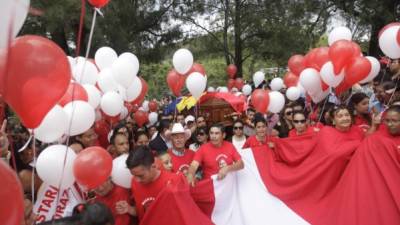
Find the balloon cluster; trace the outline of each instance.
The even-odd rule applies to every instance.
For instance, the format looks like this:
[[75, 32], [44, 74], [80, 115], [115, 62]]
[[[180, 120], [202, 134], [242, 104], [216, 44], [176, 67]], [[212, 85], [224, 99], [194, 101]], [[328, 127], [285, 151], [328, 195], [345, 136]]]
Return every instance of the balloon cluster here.
[[207, 83], [207, 78], [205, 70], [203, 66], [198, 63], [194, 63], [193, 54], [187, 49], [179, 49], [174, 53], [172, 61], [174, 68], [168, 72], [166, 79], [168, 85], [170, 89], [175, 96], [181, 96], [181, 90], [186, 83], [186, 87], [194, 98], [199, 99], [205, 90]]
[[305, 56], [301, 55], [293, 55], [288, 62], [289, 71], [284, 77], [284, 83], [289, 88], [285, 95], [291, 100], [296, 100], [300, 95], [302, 88], [306, 91], [314, 102], [318, 103], [327, 97], [330, 92], [330, 88], [336, 88], [336, 92], [339, 93], [349, 88], [356, 83], [365, 83], [374, 79], [378, 74], [380, 69], [380, 65], [377, 59], [369, 56], [365, 57], [362, 54], [359, 45], [351, 40], [352, 36], [351, 31], [345, 27], [337, 27], [330, 32], [328, 39], [329, 47], [321, 47], [310, 50]]

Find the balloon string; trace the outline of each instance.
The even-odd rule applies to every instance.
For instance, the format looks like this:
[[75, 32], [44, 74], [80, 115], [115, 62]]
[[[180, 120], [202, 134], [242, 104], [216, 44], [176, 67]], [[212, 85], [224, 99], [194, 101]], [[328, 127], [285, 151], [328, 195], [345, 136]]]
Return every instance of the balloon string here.
[[322, 106], [321, 110], [318, 121], [317, 120], [317, 124], [320, 122], [324, 113], [325, 108], [327, 101], [328, 103], [329, 98], [331, 95], [330, 93], [326, 98], [324, 102], [323, 107]]
[[86, 9], [85, 4], [85, 0], [81, 0], [81, 11], [79, 27], [78, 33], [77, 44], [76, 52], [75, 53], [76, 57], [78, 57], [80, 52], [81, 42], [82, 33], [84, 20], [85, 13]]
[[33, 135], [32, 140], [33, 146], [27, 146], [29, 147], [27, 148], [32, 147], [33, 153], [33, 164], [31, 180], [31, 195], [32, 203], [34, 203], [35, 197], [35, 176], [36, 160], [36, 140], [34, 136]]

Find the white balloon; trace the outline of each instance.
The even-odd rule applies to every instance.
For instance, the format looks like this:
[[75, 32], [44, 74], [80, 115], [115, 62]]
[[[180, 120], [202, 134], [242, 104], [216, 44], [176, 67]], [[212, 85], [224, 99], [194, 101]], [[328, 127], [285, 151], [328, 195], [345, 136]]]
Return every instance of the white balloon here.
[[142, 104], [143, 111], [148, 112], [149, 112], [149, 101], [147, 100], [145, 100]]
[[320, 76], [317, 70], [316, 70], [312, 68], [306, 68], [300, 73], [300, 77], [299, 79], [300, 83], [304, 88], [307, 91], [311, 93], [318, 93], [321, 89], [321, 83]]
[[117, 93], [122, 97], [123, 101], [127, 101], [127, 96], [126, 92], [127, 92], [126, 88], [120, 85], [118, 85], [118, 88]]
[[213, 87], [208, 87], [207, 92], [215, 92], [215, 88]]
[[176, 51], [173, 56], [173, 65], [176, 71], [182, 75], [188, 72], [191, 68], [193, 64], [193, 56], [191, 52], [187, 49], [180, 49]]
[[129, 57], [119, 57], [112, 65], [112, 72], [114, 80], [119, 84], [126, 88], [127, 88], [132, 84], [133, 80], [137, 73], [137, 69]]
[[282, 79], [280, 78], [273, 78], [270, 84], [271, 90], [274, 91], [278, 91], [284, 87], [284, 83]]
[[139, 70], [139, 61], [137, 57], [137, 56], [132, 53], [128, 52], [126, 52], [122, 54], [118, 57], [121, 58], [125, 58], [130, 61], [130, 62], [134, 67], [135, 68], [132, 72], [133, 75], [136, 76], [137, 76], [137, 74]]
[[297, 87], [291, 87], [289, 88], [288, 88], [286, 92], [286, 96], [289, 100], [294, 101], [295, 101], [300, 98], [301, 93], [299, 88]]
[[268, 111], [272, 112], [273, 113], [279, 113], [283, 108], [285, 104], [285, 98], [283, 94], [277, 91], [273, 91], [269, 92], [269, 99], [270, 101], [268, 107]]
[[337, 27], [332, 30], [329, 34], [328, 39], [328, 43], [330, 47], [334, 42], [335, 42], [339, 40], [346, 40], [351, 41], [352, 39], [352, 34], [350, 29], [346, 27], [340, 26], [342, 27]]
[[121, 111], [124, 105], [123, 106], [123, 101], [122, 97], [116, 92], [112, 91], [110, 92], [108, 92], [103, 95], [100, 103], [100, 107], [105, 114], [109, 116], [114, 116], [118, 115]]
[[370, 61], [371, 65], [371, 70], [367, 77], [360, 81], [361, 84], [366, 83], [371, 81], [379, 74], [381, 67], [381, 66], [379, 62], [375, 57], [367, 56], [366, 58]]
[[120, 113], [120, 119], [123, 120], [127, 117], [129, 113], [127, 108], [124, 106], [123, 107]]
[[88, 84], [95, 85], [99, 77], [97, 68], [96, 67], [92, 62], [81, 57], [79, 57], [73, 71], [73, 76], [76, 81], [81, 84]]
[[131, 188], [132, 175], [126, 165], [126, 161], [128, 157], [128, 154], [123, 154], [113, 160], [113, 166], [111, 174], [111, 178], [113, 182], [114, 183], [120, 186], [128, 189]]
[[200, 73], [196, 72], [193, 72], [187, 77], [186, 82], [186, 86], [189, 91], [195, 99], [199, 99], [205, 90], [207, 82], [207, 78]]
[[312, 99], [314, 103], [318, 103], [325, 99], [327, 96], [328, 98], [328, 96], [330, 92], [330, 88], [329, 87], [326, 91], [322, 91], [322, 90], [316, 94], [310, 94], [311, 98]]
[[242, 91], [244, 95], [248, 96], [252, 93], [252, 89], [251, 85], [247, 84], [246, 84], [242, 87]]
[[391, 27], [390, 27], [383, 31], [379, 38], [379, 44], [380, 48], [385, 55], [393, 59], [395, 59], [400, 58], [400, 46], [397, 42], [397, 35], [399, 31], [400, 27], [400, 25], [395, 25]]
[[151, 125], [154, 125], [158, 120], [158, 114], [155, 112], [151, 112], [148, 117], [149, 121], [150, 126]]
[[339, 74], [335, 74], [333, 65], [331, 61], [327, 61], [322, 67], [320, 71], [321, 79], [327, 84], [332, 87], [337, 87], [343, 80], [345, 75], [344, 68]]
[[140, 94], [142, 90], [142, 85], [141, 81], [139, 77], [135, 77], [132, 84], [127, 88], [126, 93], [126, 101], [130, 102], [135, 100]]
[[67, 127], [65, 133], [71, 136], [77, 135], [83, 133], [89, 129], [93, 124], [95, 120], [95, 112], [94, 108], [87, 102], [78, 100], [77, 101], [73, 101], [69, 103], [64, 106], [64, 111], [66, 112], [68, 120], [67, 125]]
[[88, 102], [93, 108], [97, 108], [100, 102], [101, 98], [101, 93], [94, 85], [84, 84], [83, 87], [86, 91], [88, 95]]
[[73, 173], [73, 163], [76, 157], [75, 152], [70, 148], [64, 145], [52, 145], [43, 150], [39, 155], [36, 164], [36, 169], [40, 178], [46, 183], [50, 185], [54, 186], [58, 188], [61, 183], [61, 188], [65, 189], [73, 185], [75, 181]]
[[255, 87], [258, 87], [265, 79], [265, 74], [263, 72], [260, 71], [256, 72], [253, 76], [253, 80]]
[[106, 46], [98, 49], [95, 54], [95, 61], [100, 70], [102, 70], [111, 66], [118, 57], [117, 53], [111, 48]]
[[95, 112], [95, 120], [96, 122], [102, 119], [102, 114], [100, 109], [96, 109]]
[[45, 143], [49, 143], [53, 142], [62, 137], [67, 127], [67, 115], [61, 106], [57, 105], [55, 105], [47, 114], [42, 121], [38, 127], [34, 129], [34, 134], [35, 138]]
[[219, 92], [224, 93], [228, 93], [229, 91], [227, 87], [223, 86], [224, 87], [220, 87], [218, 91]]
[[101, 91], [104, 93], [111, 91], [117, 91], [118, 89], [118, 84], [114, 79], [112, 74], [112, 70], [109, 68], [105, 68], [107, 69], [102, 70], [99, 75], [98, 85]]
[[[1, 0], [0, 15], [0, 48], [6, 48], [10, 40], [8, 38], [14, 39], [17, 35], [21, 28], [27, 16], [30, 6], [30, 0]], [[10, 35], [10, 31], [13, 33]]]

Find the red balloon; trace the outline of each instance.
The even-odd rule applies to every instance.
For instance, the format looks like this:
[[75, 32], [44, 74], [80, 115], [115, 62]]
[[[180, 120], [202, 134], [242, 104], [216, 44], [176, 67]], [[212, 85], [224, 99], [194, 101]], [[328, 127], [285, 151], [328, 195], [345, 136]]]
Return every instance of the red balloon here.
[[112, 158], [110, 154], [102, 147], [95, 146], [93, 147], [89, 147], [83, 150], [79, 153], [74, 161], [73, 172], [77, 182], [87, 188], [92, 189], [97, 187], [105, 182], [110, 177], [112, 169]]
[[304, 60], [305, 60], [305, 66], [308, 68], [313, 68], [319, 71], [325, 63], [329, 61], [329, 48], [327, 47], [319, 47], [321, 48], [317, 48], [313, 49], [307, 53]]
[[29, 128], [36, 128], [41, 122], [46, 115], [56, 104], [66, 91], [71, 79], [71, 72], [68, 60], [64, 52], [54, 43], [48, 39], [39, 36], [27, 35], [15, 39], [10, 46], [8, 54], [4, 50], [0, 55], [0, 93], [11, 107], [18, 115], [24, 125]]
[[326, 91], [330, 86], [327, 84], [321, 79], [321, 87], [322, 91]]
[[139, 107], [137, 104], [132, 104], [132, 111], [130, 111], [134, 113], [138, 111]]
[[372, 66], [370, 62], [367, 58], [359, 56], [352, 59], [350, 63], [346, 66], [345, 71], [345, 73], [344, 82], [350, 85], [353, 85], [357, 83], [367, 77], [371, 70]]
[[353, 86], [349, 84], [348, 84], [344, 81], [342, 81], [335, 89], [335, 94], [338, 96]]
[[185, 84], [185, 82], [187, 77], [188, 76], [179, 74], [175, 69], [173, 69], [169, 71], [167, 75], [167, 83], [170, 89], [174, 95], [178, 97], [179, 96], [182, 94], [180, 93], [182, 88]]
[[351, 42], [353, 50], [353, 57], [358, 57], [363, 55], [360, 54], [362, 54], [360, 46], [356, 43], [352, 41]]
[[23, 194], [20, 182], [15, 173], [7, 164], [0, 160], [0, 175], [2, 184], [4, 184], [0, 190], [0, 220], [2, 224], [13, 225], [20, 225], [24, 216], [24, 207]]
[[115, 116], [110, 116], [106, 114], [102, 111], [101, 110], [102, 118], [104, 118], [109, 124], [113, 125], [117, 124], [120, 120], [120, 114], [119, 114]]
[[156, 112], [158, 108], [158, 105], [156, 101], [150, 101], [148, 105], [150, 111], [152, 112]]
[[287, 72], [284, 77], [284, 79], [283, 77], [284, 83], [287, 88], [295, 86], [297, 86], [297, 85], [299, 78], [299, 77], [295, 75], [295, 74], [291, 72]]
[[345, 40], [341, 40], [337, 41], [330, 47], [329, 52], [329, 56], [331, 60], [334, 67], [334, 72], [335, 74], [339, 74], [342, 69], [346, 66], [354, 55], [354, 47], [351, 41]]
[[96, 121], [94, 127], [95, 132], [98, 136], [98, 141], [99, 139], [100, 145], [104, 148], [108, 148], [106, 147], [110, 144], [108, 140], [108, 135], [110, 131], [110, 126], [106, 121], [102, 119], [103, 120]]
[[103, 7], [108, 4], [110, 0], [88, 0], [91, 5], [97, 8], [99, 8]]
[[141, 110], [138, 110], [134, 115], [134, 119], [138, 125], [140, 127], [141, 127], [148, 122], [148, 114], [145, 112]]
[[204, 68], [203, 65], [202, 65], [198, 63], [194, 63], [192, 66], [192, 68], [184, 75], [189, 75], [194, 72], [198, 72], [202, 74], [203, 75], [207, 74], [206, 73]]
[[70, 83], [68, 88], [63, 97], [60, 99], [58, 103], [62, 106], [64, 106], [68, 103], [77, 100], [88, 101], [88, 95], [86, 91], [79, 83], [73, 82], [71, 83]]
[[299, 76], [302, 71], [306, 68], [305, 63], [305, 57], [302, 55], [295, 55], [291, 56], [288, 62], [288, 66], [291, 72], [295, 75]]
[[134, 104], [141, 105], [144, 100], [148, 90], [148, 86], [146, 81], [141, 77], [139, 77], [141, 81], [142, 85], [142, 89], [141, 93], [135, 100], [130, 103]]
[[244, 85], [244, 82], [242, 78], [237, 78], [236, 77], [234, 86], [240, 91]]
[[267, 111], [269, 103], [269, 96], [268, 91], [266, 91], [261, 89], [257, 89], [252, 93], [251, 98], [251, 102], [257, 112], [264, 113]]
[[237, 68], [236, 65], [232, 64], [228, 65], [226, 69], [226, 73], [228, 74], [229, 78], [233, 79], [235, 76], [237, 72]]
[[228, 79], [227, 86], [230, 91], [235, 85], [235, 80], [233, 79]]

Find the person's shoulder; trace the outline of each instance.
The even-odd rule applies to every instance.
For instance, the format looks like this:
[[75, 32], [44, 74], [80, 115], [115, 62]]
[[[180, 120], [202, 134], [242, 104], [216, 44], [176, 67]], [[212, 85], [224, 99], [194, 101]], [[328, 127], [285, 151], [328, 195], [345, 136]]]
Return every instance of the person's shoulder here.
[[120, 186], [119, 186], [115, 184], [114, 185], [114, 189], [113, 191], [115, 195], [129, 195], [129, 190]]

